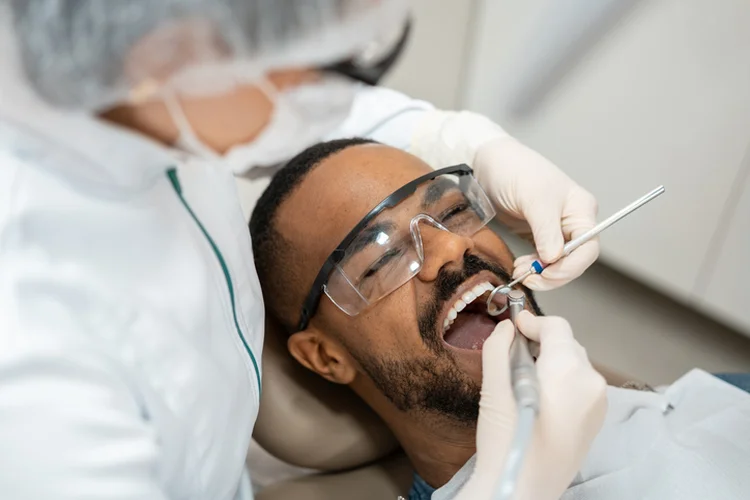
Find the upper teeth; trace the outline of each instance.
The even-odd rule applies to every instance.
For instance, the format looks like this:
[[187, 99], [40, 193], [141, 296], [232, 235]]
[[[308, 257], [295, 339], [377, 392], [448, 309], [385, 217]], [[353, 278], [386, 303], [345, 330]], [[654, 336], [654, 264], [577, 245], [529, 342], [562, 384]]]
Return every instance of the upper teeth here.
[[459, 312], [460, 312], [469, 304], [487, 292], [492, 290], [496, 287], [488, 282], [482, 282], [473, 287], [472, 289], [464, 293], [453, 305], [449, 311], [443, 325], [444, 331], [448, 330], [455, 320]]

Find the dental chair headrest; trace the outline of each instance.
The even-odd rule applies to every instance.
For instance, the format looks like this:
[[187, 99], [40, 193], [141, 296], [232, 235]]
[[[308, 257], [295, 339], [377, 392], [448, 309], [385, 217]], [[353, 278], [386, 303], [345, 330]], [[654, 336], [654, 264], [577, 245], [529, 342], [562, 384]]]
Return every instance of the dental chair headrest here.
[[252, 437], [266, 450], [279, 459], [298, 466], [325, 471], [333, 471], [353, 468], [380, 459], [393, 452], [398, 446], [395, 437], [374, 412], [355, 394], [347, 387], [333, 384], [302, 367], [288, 352], [285, 338], [277, 325], [267, 319], [263, 357], [263, 387], [259, 414]]

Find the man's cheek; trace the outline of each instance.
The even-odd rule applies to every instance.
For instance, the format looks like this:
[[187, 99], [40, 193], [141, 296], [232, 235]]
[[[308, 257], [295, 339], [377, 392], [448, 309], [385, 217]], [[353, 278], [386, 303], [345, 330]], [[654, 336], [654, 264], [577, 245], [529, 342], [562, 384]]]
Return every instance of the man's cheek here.
[[416, 328], [416, 321], [410, 320], [408, 311], [396, 303], [392, 303], [389, 296], [359, 318], [358, 322], [360, 326], [360, 335], [368, 339], [374, 349], [380, 352], [391, 352], [408, 346], [412, 337], [411, 330]]
[[513, 267], [513, 263], [515, 259], [512, 253], [501, 239], [493, 232], [489, 230], [484, 230], [475, 236], [474, 240], [477, 252], [483, 254], [491, 260], [495, 261], [508, 271], [512, 272]]
[[475, 361], [473, 358], [471, 361], [467, 360], [458, 360], [459, 369], [467, 376], [473, 381], [478, 384], [481, 384], [482, 380], [482, 371], [481, 356], [477, 356]]

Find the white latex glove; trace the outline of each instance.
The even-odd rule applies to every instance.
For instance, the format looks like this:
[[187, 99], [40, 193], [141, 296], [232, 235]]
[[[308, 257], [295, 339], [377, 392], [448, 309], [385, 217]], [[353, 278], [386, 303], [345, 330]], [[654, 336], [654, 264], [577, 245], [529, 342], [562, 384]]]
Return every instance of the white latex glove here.
[[[514, 278], [527, 271], [532, 261], [538, 258], [545, 263], [553, 261], [561, 255], [564, 243], [578, 236], [596, 224], [597, 204], [593, 196], [574, 182], [550, 161], [512, 138], [497, 125], [483, 116], [469, 112], [452, 112], [435, 110], [427, 113], [415, 129], [409, 151], [437, 169], [459, 163], [471, 164], [477, 179], [497, 208], [499, 219], [520, 235], [533, 236], [536, 254], [518, 257], [514, 265]], [[592, 240], [558, 262], [546, 268], [542, 274], [530, 276], [522, 283], [533, 290], [547, 290], [561, 286], [580, 276], [599, 256], [598, 240]]]
[[[488, 141], [478, 149], [473, 166], [476, 177], [498, 209], [500, 220], [520, 234], [532, 234], [537, 253], [520, 257], [514, 263], [514, 279], [525, 272], [536, 258], [545, 263], [553, 261], [561, 255], [564, 243], [584, 233], [596, 224], [597, 204], [593, 196], [574, 182], [550, 161], [512, 138], [507, 136]], [[540, 274], [533, 275], [524, 280], [523, 284], [534, 290], [547, 290], [561, 286], [578, 277], [595, 261], [599, 253], [599, 240], [593, 240], [583, 245], [558, 262], [549, 266]]]
[[[559, 499], [576, 475], [604, 421], [607, 407], [605, 379], [590, 365], [585, 349], [574, 339], [569, 323], [558, 317], [537, 317], [524, 310], [517, 319], [519, 328], [525, 336], [540, 343], [540, 354], [536, 364], [541, 392], [540, 409], [514, 498], [518, 500], [544, 500]], [[473, 475], [456, 498], [460, 500], [490, 500], [500, 479], [515, 427], [517, 411], [511, 388], [508, 364], [509, 349], [514, 333], [513, 325], [508, 319], [498, 325], [483, 347], [483, 382], [477, 433], [477, 460]]]

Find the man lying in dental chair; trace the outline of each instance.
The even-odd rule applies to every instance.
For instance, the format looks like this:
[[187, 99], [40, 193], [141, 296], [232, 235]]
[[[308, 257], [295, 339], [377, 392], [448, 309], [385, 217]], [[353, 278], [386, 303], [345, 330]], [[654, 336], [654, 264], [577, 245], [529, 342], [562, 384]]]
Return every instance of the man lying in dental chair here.
[[[501, 239], [486, 226], [495, 212], [467, 166], [455, 166], [436, 171], [409, 153], [361, 139], [345, 139], [315, 145], [291, 160], [276, 176], [258, 202], [250, 223], [256, 264], [269, 314], [286, 329], [290, 354], [305, 367], [332, 382], [347, 385], [379, 414], [396, 436], [417, 471], [410, 499], [451, 498], [471, 474], [474, 464], [476, 426], [481, 380], [481, 346], [501, 318], [488, 317], [482, 299], [492, 287], [508, 281], [514, 258]], [[578, 475], [563, 499], [750, 499], [750, 394], [700, 370], [693, 370], [670, 386], [651, 392], [609, 387], [607, 418]], [[532, 294], [525, 290], [530, 310], [540, 315]]]

